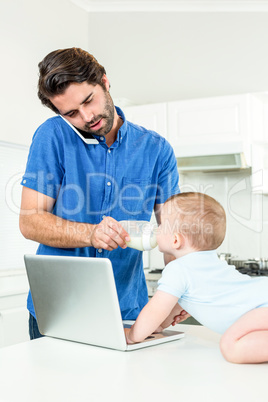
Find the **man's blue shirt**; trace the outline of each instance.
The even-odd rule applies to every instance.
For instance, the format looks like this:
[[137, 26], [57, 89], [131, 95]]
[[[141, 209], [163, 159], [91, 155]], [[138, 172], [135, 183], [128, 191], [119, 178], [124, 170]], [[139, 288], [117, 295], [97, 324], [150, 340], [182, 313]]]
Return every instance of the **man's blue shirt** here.
[[[21, 184], [55, 199], [53, 214], [70, 221], [97, 224], [101, 222], [104, 216], [110, 216], [117, 220], [150, 220], [155, 203], [160, 204], [165, 202], [170, 196], [179, 192], [177, 166], [173, 150], [167, 141], [156, 133], [126, 121], [123, 113], [120, 109], [116, 108], [118, 115], [123, 119], [123, 124], [118, 131], [117, 138], [113, 145], [108, 148], [104, 137], [97, 137], [99, 144], [86, 144], [60, 116], [56, 116], [49, 119], [40, 126], [35, 133], [30, 149], [26, 169]], [[124, 249], [119, 247], [115, 250], [111, 251], [90, 247], [78, 248], [55, 248], [40, 244], [36, 254], [53, 255], [82, 256], [86, 257], [109, 258], [112, 262], [119, 301], [123, 319], [135, 319], [148, 300], [147, 291], [142, 262], [142, 252], [130, 248]], [[31, 314], [35, 316], [31, 294], [29, 293], [27, 306]]]

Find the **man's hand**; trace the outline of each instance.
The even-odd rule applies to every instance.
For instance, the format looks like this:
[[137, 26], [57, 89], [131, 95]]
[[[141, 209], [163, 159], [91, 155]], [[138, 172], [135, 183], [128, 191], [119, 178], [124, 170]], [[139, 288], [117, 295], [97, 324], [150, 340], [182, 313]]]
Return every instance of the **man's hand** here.
[[123, 248], [127, 248], [126, 241], [130, 241], [130, 237], [123, 227], [114, 219], [110, 217], [105, 217], [100, 224], [96, 225], [83, 222], [75, 222], [60, 218], [52, 213], [56, 200], [50, 197], [24, 186], [22, 190], [22, 195], [20, 219], [20, 230], [25, 238], [53, 247], [65, 248], [88, 247], [103, 248], [111, 251], [119, 246]]
[[126, 241], [130, 241], [129, 235], [126, 231], [120, 224], [120, 223], [111, 217], [106, 217], [97, 225], [96, 225], [91, 234], [91, 245], [96, 248], [100, 248], [105, 249], [111, 251], [119, 246], [123, 249], [127, 247]]

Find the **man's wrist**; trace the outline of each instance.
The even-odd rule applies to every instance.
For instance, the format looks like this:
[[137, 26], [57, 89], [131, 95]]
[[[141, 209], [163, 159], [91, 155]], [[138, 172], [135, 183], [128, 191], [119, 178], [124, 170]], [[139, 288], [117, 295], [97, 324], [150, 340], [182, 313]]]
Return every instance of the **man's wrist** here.
[[87, 236], [87, 242], [89, 247], [94, 247], [94, 243], [93, 245], [94, 239], [94, 235], [96, 228], [99, 225], [95, 224], [86, 224], [89, 226], [88, 230], [89, 232]]

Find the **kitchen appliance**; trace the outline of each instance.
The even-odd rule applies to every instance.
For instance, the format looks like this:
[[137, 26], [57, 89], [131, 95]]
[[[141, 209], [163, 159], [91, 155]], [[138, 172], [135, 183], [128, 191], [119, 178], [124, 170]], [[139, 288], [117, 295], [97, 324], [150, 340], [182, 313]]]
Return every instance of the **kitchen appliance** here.
[[243, 274], [247, 274], [251, 276], [268, 276], [268, 258], [254, 258], [245, 260], [237, 259], [237, 257], [233, 256], [229, 253], [221, 253], [218, 255], [221, 260], [225, 260], [227, 261], [229, 265], [234, 265], [238, 271], [242, 273]]
[[246, 274], [252, 276], [268, 276], [268, 259], [266, 258], [254, 258], [256, 259], [240, 260], [231, 259], [230, 262], [231, 265], [235, 265], [236, 269], [243, 274]]
[[[231, 255], [230, 253], [221, 253], [218, 257], [222, 260], [226, 260], [229, 265], [234, 265], [239, 272], [243, 274], [246, 274], [253, 277], [264, 276], [268, 276], [268, 258], [255, 258], [243, 260]], [[148, 270], [145, 270], [145, 275], [148, 291], [149, 298], [153, 296], [157, 289], [158, 280], [160, 279], [162, 272], [164, 268], [152, 268]]]
[[247, 164], [244, 152], [236, 153], [220, 155], [219, 154], [207, 155], [193, 156], [183, 157], [177, 157], [177, 162], [178, 168], [180, 172], [199, 172], [197, 171], [206, 172], [212, 172], [231, 171], [248, 170], [248, 172], [251, 172], [251, 167], [247, 165]]

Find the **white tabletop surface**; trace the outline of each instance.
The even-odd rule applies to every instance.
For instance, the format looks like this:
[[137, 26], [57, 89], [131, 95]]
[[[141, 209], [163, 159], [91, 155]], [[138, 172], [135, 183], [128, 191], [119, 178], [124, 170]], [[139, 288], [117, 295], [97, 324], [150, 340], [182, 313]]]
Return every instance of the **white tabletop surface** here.
[[158, 402], [162, 401], [241, 402], [268, 402], [268, 364], [252, 365], [238, 365], [227, 363], [220, 354], [219, 345], [220, 336], [202, 326], [185, 325], [181, 324], [176, 327], [185, 332], [185, 338], [174, 342], [129, 352], [123, 352], [50, 338], [43, 338], [0, 349], [0, 402], [31, 402], [81, 402], [85, 401], [96, 402], [146, 401]]

